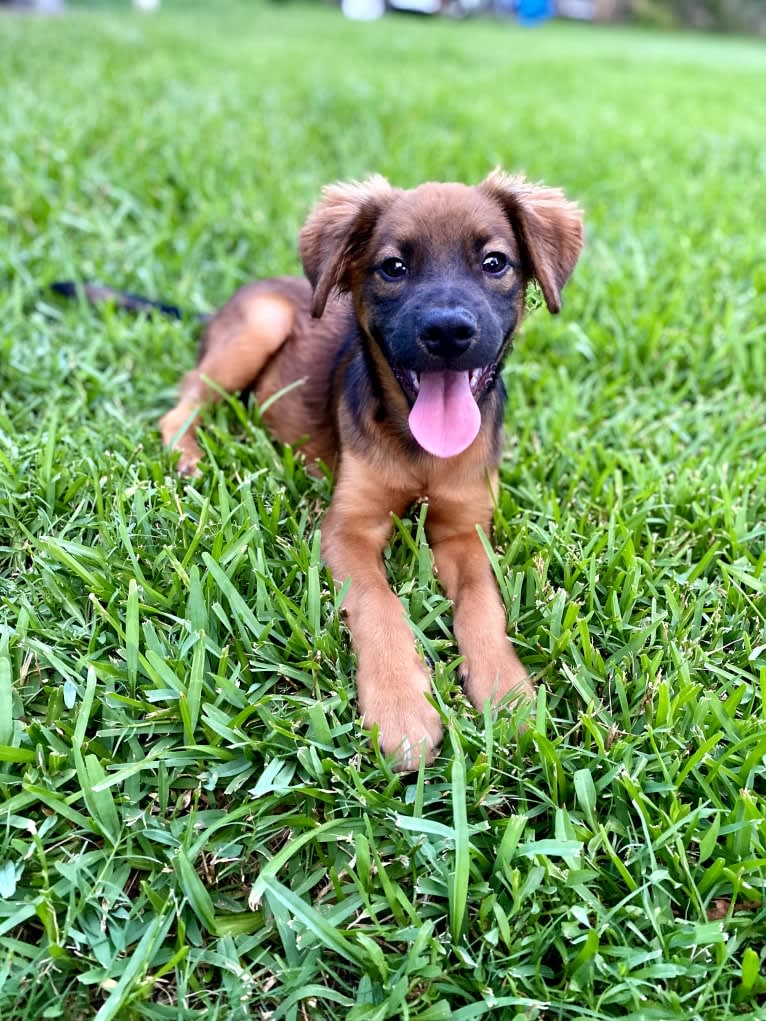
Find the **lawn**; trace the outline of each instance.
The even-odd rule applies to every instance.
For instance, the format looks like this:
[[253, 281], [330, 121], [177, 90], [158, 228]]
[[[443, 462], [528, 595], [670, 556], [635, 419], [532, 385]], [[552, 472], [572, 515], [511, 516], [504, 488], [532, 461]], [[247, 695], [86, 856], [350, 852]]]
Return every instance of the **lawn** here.
[[[393, 17], [372, 25], [345, 23], [332, 7], [178, 2], [147, 18], [101, 3], [54, 20], [0, 14], [0, 899], [0, 1016], [4, 1021], [324, 1019], [713, 1021], [766, 1018], [766, 187], [766, 50], [748, 41], [553, 24], [532, 32], [493, 22], [452, 23]], [[407, 187], [427, 178], [478, 180], [496, 164], [563, 187], [586, 208], [588, 242], [557, 319], [535, 309], [507, 366], [507, 439], [491, 548], [513, 639], [539, 683], [534, 720], [476, 715], [460, 693], [450, 607], [433, 579], [420, 509], [398, 525], [388, 556], [389, 574], [433, 669], [447, 736], [440, 757], [417, 775], [395, 775], [358, 727], [349, 642], [317, 546], [331, 481], [307, 476], [297, 453], [272, 445], [253, 410], [234, 400], [207, 415], [205, 476], [178, 480], [155, 428], [193, 354], [196, 326], [58, 301], [46, 288], [56, 278], [96, 279], [207, 312], [251, 276], [297, 272], [296, 232], [323, 182], [378, 171]]]

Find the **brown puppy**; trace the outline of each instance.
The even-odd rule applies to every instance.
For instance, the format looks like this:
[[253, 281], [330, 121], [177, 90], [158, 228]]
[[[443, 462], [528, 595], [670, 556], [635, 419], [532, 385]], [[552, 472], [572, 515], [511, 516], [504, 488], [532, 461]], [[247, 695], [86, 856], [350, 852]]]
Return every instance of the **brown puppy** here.
[[276, 439], [301, 446], [309, 463], [319, 458], [338, 473], [335, 491], [322, 531], [322, 551], [337, 583], [351, 581], [344, 605], [358, 662], [358, 703], [367, 728], [378, 727], [380, 746], [407, 770], [435, 754], [443, 728], [427, 696], [431, 684], [398, 600], [387, 583], [381, 554], [392, 532], [391, 518], [419, 499], [428, 499], [427, 528], [439, 577], [454, 606], [454, 627], [461, 654], [467, 694], [475, 706], [529, 696], [534, 689], [506, 634], [506, 616], [476, 526], [489, 531], [500, 450], [504, 395], [499, 369], [522, 317], [526, 286], [536, 279], [551, 313], [560, 310], [560, 291], [573, 270], [582, 246], [582, 212], [558, 190], [539, 187], [497, 170], [476, 187], [431, 182], [409, 191], [392, 188], [383, 178], [327, 187], [300, 234], [300, 251], [307, 278], [278, 278], [252, 283], [240, 289], [207, 326], [197, 367], [182, 382], [179, 403], [159, 423], [164, 441], [180, 451], [179, 472], [192, 474], [202, 454], [193, 434], [201, 407], [220, 392], [253, 388], [259, 403], [297, 382], [270, 405], [263, 417]]

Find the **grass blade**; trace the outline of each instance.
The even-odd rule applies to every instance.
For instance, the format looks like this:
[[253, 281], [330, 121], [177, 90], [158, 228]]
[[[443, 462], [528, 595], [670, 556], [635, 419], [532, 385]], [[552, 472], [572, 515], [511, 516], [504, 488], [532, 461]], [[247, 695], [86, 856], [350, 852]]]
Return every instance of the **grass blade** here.
[[450, 728], [450, 740], [453, 753], [451, 792], [455, 840], [454, 867], [450, 882], [449, 897], [450, 932], [454, 943], [460, 942], [465, 921], [468, 899], [470, 860], [470, 842], [467, 817], [465, 763], [465, 759], [458, 735], [453, 724]]

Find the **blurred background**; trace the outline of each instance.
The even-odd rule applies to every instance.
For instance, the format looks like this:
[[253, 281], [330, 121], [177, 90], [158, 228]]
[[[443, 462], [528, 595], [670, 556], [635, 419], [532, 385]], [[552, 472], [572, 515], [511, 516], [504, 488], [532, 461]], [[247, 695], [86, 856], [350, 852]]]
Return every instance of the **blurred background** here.
[[[530, 23], [556, 16], [586, 21], [631, 23], [669, 28], [684, 26], [707, 31], [766, 34], [766, 0], [339, 0], [345, 13], [352, 18], [367, 20], [379, 17], [388, 11], [396, 10], [452, 17], [479, 15], [496, 15], [517, 17], [520, 21]], [[60, 13], [67, 7], [67, 0], [0, 0], [0, 8], [14, 8], [47, 13]], [[73, 3], [68, 6], [81, 7], [126, 7], [131, 0], [82, 0]], [[132, 0], [134, 7], [148, 11], [159, 9], [163, 0]]]

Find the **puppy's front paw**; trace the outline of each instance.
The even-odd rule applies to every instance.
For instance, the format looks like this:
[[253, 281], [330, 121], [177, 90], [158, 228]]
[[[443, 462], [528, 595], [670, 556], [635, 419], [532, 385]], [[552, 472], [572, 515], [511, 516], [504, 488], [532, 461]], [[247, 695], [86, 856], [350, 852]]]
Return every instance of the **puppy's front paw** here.
[[485, 656], [465, 664], [466, 671], [465, 692], [474, 706], [481, 711], [488, 700], [495, 706], [508, 697], [516, 703], [531, 700], [534, 694], [534, 686], [525, 668], [507, 640], [494, 651], [488, 650]]
[[430, 689], [430, 680], [420, 668], [411, 681], [396, 680], [382, 675], [374, 678], [359, 676], [360, 704], [365, 728], [372, 729], [377, 726], [379, 743], [383, 752], [392, 758], [398, 771], [406, 772], [418, 769], [423, 758], [427, 763], [433, 760], [441, 743], [442, 727], [440, 716], [425, 696]]

